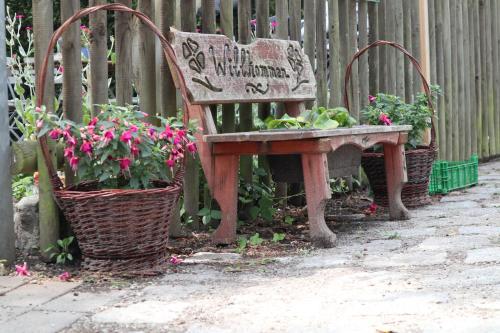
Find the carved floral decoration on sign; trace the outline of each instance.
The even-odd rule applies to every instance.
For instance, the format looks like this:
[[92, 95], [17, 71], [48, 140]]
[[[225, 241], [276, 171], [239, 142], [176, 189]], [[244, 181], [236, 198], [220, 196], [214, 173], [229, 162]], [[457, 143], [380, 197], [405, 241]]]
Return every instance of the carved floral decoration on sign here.
[[[183, 56], [188, 62], [189, 68], [193, 70], [199, 74], [201, 74], [205, 68], [205, 55], [200, 49], [199, 43], [188, 37], [186, 41], [182, 45]], [[206, 75], [204, 81], [197, 78], [192, 78], [193, 82], [200, 84], [209, 89], [216, 92], [222, 92], [222, 88], [215, 87], [210, 81]]]
[[301, 50], [293, 46], [295, 45], [290, 44], [287, 50], [287, 59], [291, 66], [293, 71], [297, 74], [297, 82], [296, 86], [292, 88], [292, 91], [296, 91], [302, 84], [309, 83], [309, 80], [305, 79], [302, 79], [302, 75], [305, 68]]

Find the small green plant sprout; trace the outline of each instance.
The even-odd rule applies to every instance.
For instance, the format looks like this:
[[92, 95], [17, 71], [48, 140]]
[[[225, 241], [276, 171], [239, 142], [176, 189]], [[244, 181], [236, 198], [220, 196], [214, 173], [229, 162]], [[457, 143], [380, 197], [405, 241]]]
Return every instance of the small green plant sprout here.
[[273, 236], [272, 242], [277, 243], [278, 243], [284, 240], [285, 238], [285, 233], [274, 233]]
[[257, 246], [261, 245], [264, 241], [265, 240], [260, 237], [259, 233], [255, 233], [254, 235], [250, 237], [249, 242], [251, 246]]
[[56, 263], [61, 265], [65, 265], [67, 261], [73, 261], [73, 257], [69, 250], [69, 247], [72, 243], [75, 237], [71, 236], [66, 238], [57, 240], [56, 244], [51, 245], [45, 249], [45, 252], [51, 252], [50, 259], [56, 257]]
[[244, 236], [240, 236], [237, 241], [238, 245], [237, 249], [236, 250], [237, 253], [241, 253], [244, 252], [248, 244], [248, 239]]
[[198, 216], [202, 217], [202, 223], [205, 225], [209, 224], [211, 220], [221, 220], [222, 216], [220, 210], [214, 210], [210, 208], [206, 207], [204, 207], [198, 212]]
[[401, 235], [396, 232], [393, 233], [388, 235], [387, 239], [390, 240], [400, 239]]
[[287, 216], [289, 215], [285, 216], [284, 221], [284, 223], [288, 225], [292, 225], [294, 223], [295, 219], [291, 216]]

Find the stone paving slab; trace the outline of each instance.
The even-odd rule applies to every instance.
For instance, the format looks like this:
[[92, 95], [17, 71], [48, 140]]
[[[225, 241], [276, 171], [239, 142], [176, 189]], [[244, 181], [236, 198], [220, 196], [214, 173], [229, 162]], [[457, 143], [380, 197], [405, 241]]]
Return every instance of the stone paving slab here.
[[2, 323], [6, 321], [14, 318], [18, 316], [27, 311], [27, 309], [22, 307], [2, 307], [4, 306], [0, 307], [0, 332], [4, 332], [2, 330]]
[[465, 260], [465, 264], [475, 264], [489, 262], [496, 262], [500, 263], [500, 247], [492, 247], [488, 248], [484, 248], [471, 250], [467, 252], [467, 256]]
[[80, 283], [74, 282], [45, 281], [40, 284], [28, 283], [19, 288], [13, 290], [0, 298], [0, 306], [8, 306], [27, 307], [40, 305], [65, 294], [76, 287], [80, 285]]
[[125, 294], [125, 291], [112, 291], [108, 292], [97, 293], [81, 292], [75, 293], [71, 292], [52, 300], [40, 306], [45, 310], [58, 311], [68, 311], [85, 313], [95, 311], [103, 307], [108, 304], [115, 302], [122, 296]]
[[30, 279], [26, 277], [8, 276], [0, 276], [0, 292], [11, 290], [19, 287], [29, 282], [31, 280]]
[[1, 324], [0, 329], [2, 332], [23, 333], [52, 333], [57, 332], [69, 326], [79, 318], [80, 314], [68, 312], [62, 312], [40, 311], [33, 310], [25, 313], [15, 318]]

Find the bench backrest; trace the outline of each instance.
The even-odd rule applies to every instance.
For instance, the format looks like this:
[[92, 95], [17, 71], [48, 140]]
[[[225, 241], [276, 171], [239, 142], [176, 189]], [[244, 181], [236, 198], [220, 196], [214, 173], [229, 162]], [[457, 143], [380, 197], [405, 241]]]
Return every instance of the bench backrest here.
[[191, 104], [215, 104], [253, 102], [299, 102], [316, 99], [316, 81], [308, 58], [303, 52], [299, 42], [273, 39], [258, 39], [249, 45], [242, 45], [234, 42], [224, 35], [189, 33], [171, 29], [170, 42], [174, 49], [177, 63], [184, 77]]

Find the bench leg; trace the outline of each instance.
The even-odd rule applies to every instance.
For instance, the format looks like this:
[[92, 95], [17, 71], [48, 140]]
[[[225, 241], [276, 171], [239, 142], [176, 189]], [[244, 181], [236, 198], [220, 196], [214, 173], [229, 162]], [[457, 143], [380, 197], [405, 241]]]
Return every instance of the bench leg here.
[[222, 218], [219, 226], [212, 236], [213, 241], [218, 244], [232, 244], [236, 239], [237, 211], [238, 172], [239, 162], [239, 155], [219, 155], [214, 157], [214, 163], [213, 194], [221, 209]]
[[402, 202], [401, 197], [402, 186], [407, 182], [406, 162], [405, 155], [404, 145], [396, 145], [384, 144], [384, 152], [386, 175], [388, 196], [389, 202], [390, 218], [394, 220], [406, 220], [410, 218], [409, 212]]
[[302, 154], [302, 162], [307, 204], [308, 217], [310, 226], [310, 237], [314, 245], [318, 247], [329, 248], [334, 246], [336, 241], [336, 236], [328, 227], [325, 222], [324, 213], [326, 201], [331, 198], [331, 193], [328, 180], [328, 171], [326, 165], [326, 154]]

